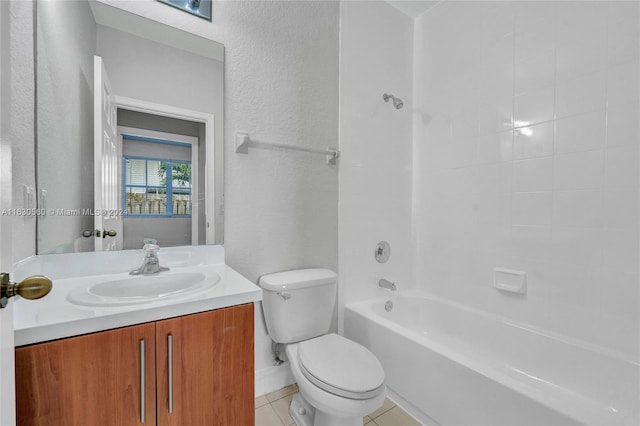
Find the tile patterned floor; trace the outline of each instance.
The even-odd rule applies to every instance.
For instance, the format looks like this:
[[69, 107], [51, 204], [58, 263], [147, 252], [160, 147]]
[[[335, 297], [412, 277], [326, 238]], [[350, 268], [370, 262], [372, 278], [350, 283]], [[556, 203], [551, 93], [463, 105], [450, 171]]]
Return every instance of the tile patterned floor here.
[[[298, 392], [298, 386], [294, 384], [255, 399], [256, 421], [256, 426], [290, 426], [295, 424], [288, 411], [289, 405], [294, 394]], [[389, 399], [386, 399], [382, 407], [367, 416], [363, 417], [363, 425], [372, 426], [419, 426], [420, 424], [403, 410]]]

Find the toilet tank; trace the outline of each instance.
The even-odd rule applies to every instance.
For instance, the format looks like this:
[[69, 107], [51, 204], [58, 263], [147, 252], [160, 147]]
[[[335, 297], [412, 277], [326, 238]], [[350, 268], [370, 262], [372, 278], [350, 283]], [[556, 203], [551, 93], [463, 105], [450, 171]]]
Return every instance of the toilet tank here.
[[331, 270], [314, 268], [288, 271], [264, 275], [260, 278], [258, 283], [263, 290], [263, 309], [268, 332], [273, 341], [280, 343], [291, 343], [309, 339], [327, 333], [330, 328], [335, 304], [337, 281], [337, 274]]

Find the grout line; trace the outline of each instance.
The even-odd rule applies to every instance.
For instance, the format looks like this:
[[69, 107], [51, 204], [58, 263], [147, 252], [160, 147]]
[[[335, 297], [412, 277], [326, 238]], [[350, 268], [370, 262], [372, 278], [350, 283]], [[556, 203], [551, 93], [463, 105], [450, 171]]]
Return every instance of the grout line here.
[[[279, 415], [278, 412], [273, 405], [275, 403], [294, 394], [299, 392], [299, 390], [295, 390], [295, 391], [281, 397], [270, 402], [266, 397], [266, 395], [263, 395], [267, 401], [266, 403], [259, 406], [254, 409], [256, 410], [265, 406], [269, 405], [276, 415], [282, 426], [293, 426], [296, 424], [287, 425]], [[386, 410], [380, 413], [376, 417], [372, 417], [371, 414], [368, 415], [371, 420], [368, 425], [374, 426], [378, 426], [378, 424], [375, 420], [397, 407], [406, 414], [409, 415], [402, 407], [398, 406], [395, 401], [387, 397], [387, 398], [393, 405]]]
[[383, 412], [382, 412], [375, 417], [371, 417], [371, 415], [368, 416], [373, 420], [374, 420], [380, 417], [385, 414], [397, 406], [395, 405], [392, 407], [391, 407]]
[[394, 408], [398, 406], [397, 405], [394, 401], [387, 397], [385, 398], [394, 404], [386, 410], [377, 415], [378, 416], [372, 417], [370, 413], [369, 416], [373, 421], [381, 416]]

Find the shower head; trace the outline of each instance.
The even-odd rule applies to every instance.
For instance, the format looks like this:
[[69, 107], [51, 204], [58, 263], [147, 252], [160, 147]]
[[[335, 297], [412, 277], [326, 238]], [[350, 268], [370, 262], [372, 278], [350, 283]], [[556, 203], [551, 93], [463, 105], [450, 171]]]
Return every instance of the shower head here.
[[383, 100], [388, 103], [389, 99], [393, 99], [393, 104], [396, 109], [400, 109], [402, 108], [404, 104], [402, 100], [392, 95], [388, 94], [384, 93], [386, 94], [383, 94]]

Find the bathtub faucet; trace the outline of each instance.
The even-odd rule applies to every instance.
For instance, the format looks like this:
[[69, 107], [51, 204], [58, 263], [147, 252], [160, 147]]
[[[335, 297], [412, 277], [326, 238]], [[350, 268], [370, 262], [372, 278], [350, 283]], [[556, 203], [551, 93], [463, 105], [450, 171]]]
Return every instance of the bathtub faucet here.
[[383, 288], [390, 289], [391, 291], [395, 291], [397, 290], [396, 286], [394, 282], [391, 282], [385, 279], [380, 279], [378, 285]]

